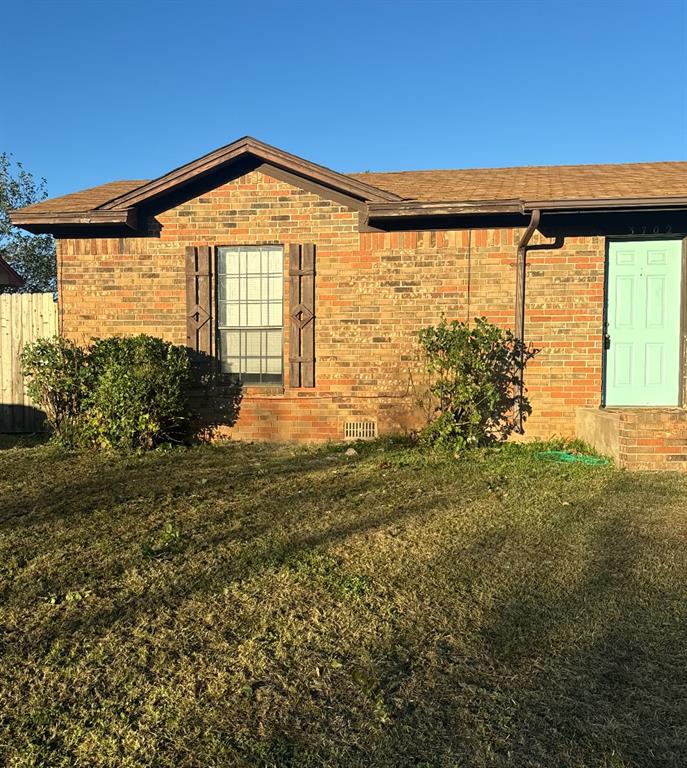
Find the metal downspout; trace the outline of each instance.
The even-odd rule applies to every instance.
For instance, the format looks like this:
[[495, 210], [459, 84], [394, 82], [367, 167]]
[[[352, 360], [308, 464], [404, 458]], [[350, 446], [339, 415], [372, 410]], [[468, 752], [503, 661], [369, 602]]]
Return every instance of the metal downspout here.
[[527, 253], [531, 250], [547, 250], [560, 249], [564, 244], [566, 238], [562, 235], [557, 235], [552, 243], [529, 244], [540, 223], [541, 217], [541, 209], [533, 209], [530, 221], [518, 244], [517, 251], [516, 276], [515, 325], [515, 335], [520, 347], [519, 374], [516, 389], [516, 408], [517, 430], [521, 435], [524, 431], [524, 419], [521, 405], [525, 390], [524, 383], [524, 371], [526, 284], [527, 260]]

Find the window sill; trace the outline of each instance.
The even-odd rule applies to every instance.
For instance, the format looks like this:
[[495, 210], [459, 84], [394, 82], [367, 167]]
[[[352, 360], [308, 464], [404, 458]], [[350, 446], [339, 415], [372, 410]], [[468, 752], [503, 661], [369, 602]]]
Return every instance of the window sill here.
[[249, 385], [241, 388], [241, 391], [244, 397], [256, 396], [271, 397], [283, 396], [285, 393], [285, 389], [283, 386], [267, 385]]

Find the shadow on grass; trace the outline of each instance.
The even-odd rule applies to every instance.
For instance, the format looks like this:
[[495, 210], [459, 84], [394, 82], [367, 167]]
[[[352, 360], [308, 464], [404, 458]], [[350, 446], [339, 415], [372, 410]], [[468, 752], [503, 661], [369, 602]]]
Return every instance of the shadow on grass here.
[[[666, 500], [636, 477], [619, 475], [599, 497], [555, 511], [556, 526], [545, 536], [493, 530], [467, 548], [450, 550], [428, 567], [442, 586], [436, 593], [437, 604], [397, 630], [393, 646], [380, 649], [379, 656], [387, 667], [385, 688], [391, 692], [400, 713], [377, 749], [391, 765], [398, 742], [407, 742], [403, 765], [421, 764], [437, 742], [443, 745], [441, 764], [542, 766], [555, 764], [594, 766], [684, 766], [687, 761], [687, 648], [684, 631], [687, 621], [685, 558], [676, 540], [666, 557], [681, 559], [682, 579], [657, 575], [657, 541], [637, 524], [637, 504], [648, 521]], [[489, 610], [477, 610], [475, 596], [487, 594]], [[403, 668], [398, 659], [414, 660]], [[450, 566], [452, 555], [461, 567]]]
[[[355, 535], [369, 533], [409, 517], [432, 513], [432, 495], [417, 496], [389, 509], [362, 502], [359, 513], [351, 514], [355, 499], [376, 493], [377, 481], [374, 474], [358, 474], [353, 463], [328, 448], [308, 453], [285, 451], [275, 459], [258, 447], [236, 445], [124, 460], [107, 461], [95, 455], [85, 478], [69, 472], [69, 462], [81, 457], [62, 454], [56, 459], [66, 465], [61, 487], [28, 485], [23, 494], [3, 506], [0, 531], [19, 533], [28, 544], [20, 559], [25, 563], [35, 557], [34, 537], [53, 536], [53, 545], [70, 551], [70, 559], [58, 558], [35, 575], [29, 591], [36, 596], [63, 593], [73, 586], [108, 594], [112, 599], [107, 607], [75, 613], [59, 624], [38, 626], [30, 638], [34, 648], [47, 648], [64, 633], [83, 639], [110, 631], [114, 623], [127, 623], [158, 612], [162, 603], [173, 609], [199, 594], [217, 594], [226, 584], [252, 578], [314, 549], [331, 547]], [[184, 556], [160, 567], [170, 567], [169, 579], [139, 595], [126, 594], [102, 584], [112, 580], [112, 568], [120, 575], [130, 569], [158, 567], [141, 559], [141, 545], [170, 514], [176, 518], [184, 537]], [[249, 499], [236, 494], [244, 485], [250, 489]], [[277, 483], [280, 494], [276, 508], [274, 496]]]
[[[270, 452], [256, 446], [229, 446], [132, 460], [93, 461], [84, 478], [70, 470], [70, 456], [60, 457], [60, 477], [30, 486], [3, 507], [1, 533], [11, 534], [32, 568], [24, 583], [20, 566], [11, 582], [32, 611], [38, 594], [75, 587], [91, 589], [103, 599], [60, 613], [45, 608], [36, 621], [20, 602], [17, 613], [27, 620], [4, 625], [3, 647], [42, 666], [57, 647], [68, 669], [83, 648], [100, 648], [108, 635], [141, 632], [140, 654], [158, 633], [172, 647], [156, 648], [165, 664], [185, 668], [209, 652], [200, 628], [225, 588], [281, 571], [271, 587], [296, 589], [281, 566], [314, 551], [351, 550], [353, 567], [367, 561], [372, 592], [339, 613], [338, 599], [318, 606], [317, 584], [304, 583], [302, 603], [286, 604], [305, 622], [294, 644], [307, 649], [324, 625], [337, 637], [334, 654], [340, 669], [330, 690], [315, 687], [323, 672], [287, 648], [273, 662], [285, 678], [269, 684], [251, 679], [251, 659], [263, 651], [242, 629], [223, 629], [217, 664], [245, 665], [249, 692], [199, 716], [198, 750], [208, 749], [209, 734], [218, 733], [217, 753], [255, 766], [614, 766], [683, 766], [686, 742], [685, 570], [676, 543], [652, 527], [666, 501], [659, 484], [619, 473], [501, 465], [498, 459], [431, 467], [359, 465], [330, 450]], [[139, 545], [173, 510], [184, 534], [184, 551], [167, 562], [143, 561]], [[263, 644], [277, 633], [279, 597], [269, 611], [249, 592], [246, 620], [257, 614]], [[228, 706], [252, 718], [253, 742], [221, 714]], [[158, 660], [141, 664], [143, 679], [165, 677], [170, 669]], [[540, 498], [569, 471], [572, 479], [551, 502]], [[125, 572], [144, 583], [137, 592], [122, 587]], [[274, 710], [262, 701], [256, 684], [270, 690]], [[398, 546], [373, 544], [379, 533]], [[320, 625], [308, 623], [311, 609]], [[572, 487], [572, 501], [560, 501]]]
[[0, 433], [0, 451], [18, 448], [32, 448], [47, 443], [50, 436], [46, 433], [24, 434], [16, 434]]

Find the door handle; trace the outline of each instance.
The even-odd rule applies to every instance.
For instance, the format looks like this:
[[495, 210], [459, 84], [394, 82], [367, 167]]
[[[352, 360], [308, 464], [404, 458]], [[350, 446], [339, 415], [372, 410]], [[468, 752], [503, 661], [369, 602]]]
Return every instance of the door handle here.
[[607, 332], [604, 336], [604, 349], [609, 350], [611, 345], [611, 338], [610, 336]]

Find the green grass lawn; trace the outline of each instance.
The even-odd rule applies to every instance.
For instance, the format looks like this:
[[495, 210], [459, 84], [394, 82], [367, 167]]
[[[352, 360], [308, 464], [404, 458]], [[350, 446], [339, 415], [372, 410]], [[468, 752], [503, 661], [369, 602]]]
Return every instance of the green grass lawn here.
[[0, 450], [0, 764], [8, 766], [217, 766], [518, 766], [685, 766], [687, 758], [687, 478], [545, 462], [526, 447], [479, 453], [460, 460], [426, 458], [410, 448], [387, 443], [362, 446], [358, 457], [346, 458], [343, 447], [302, 449], [233, 444], [158, 452], [136, 459], [60, 453], [46, 445]]

